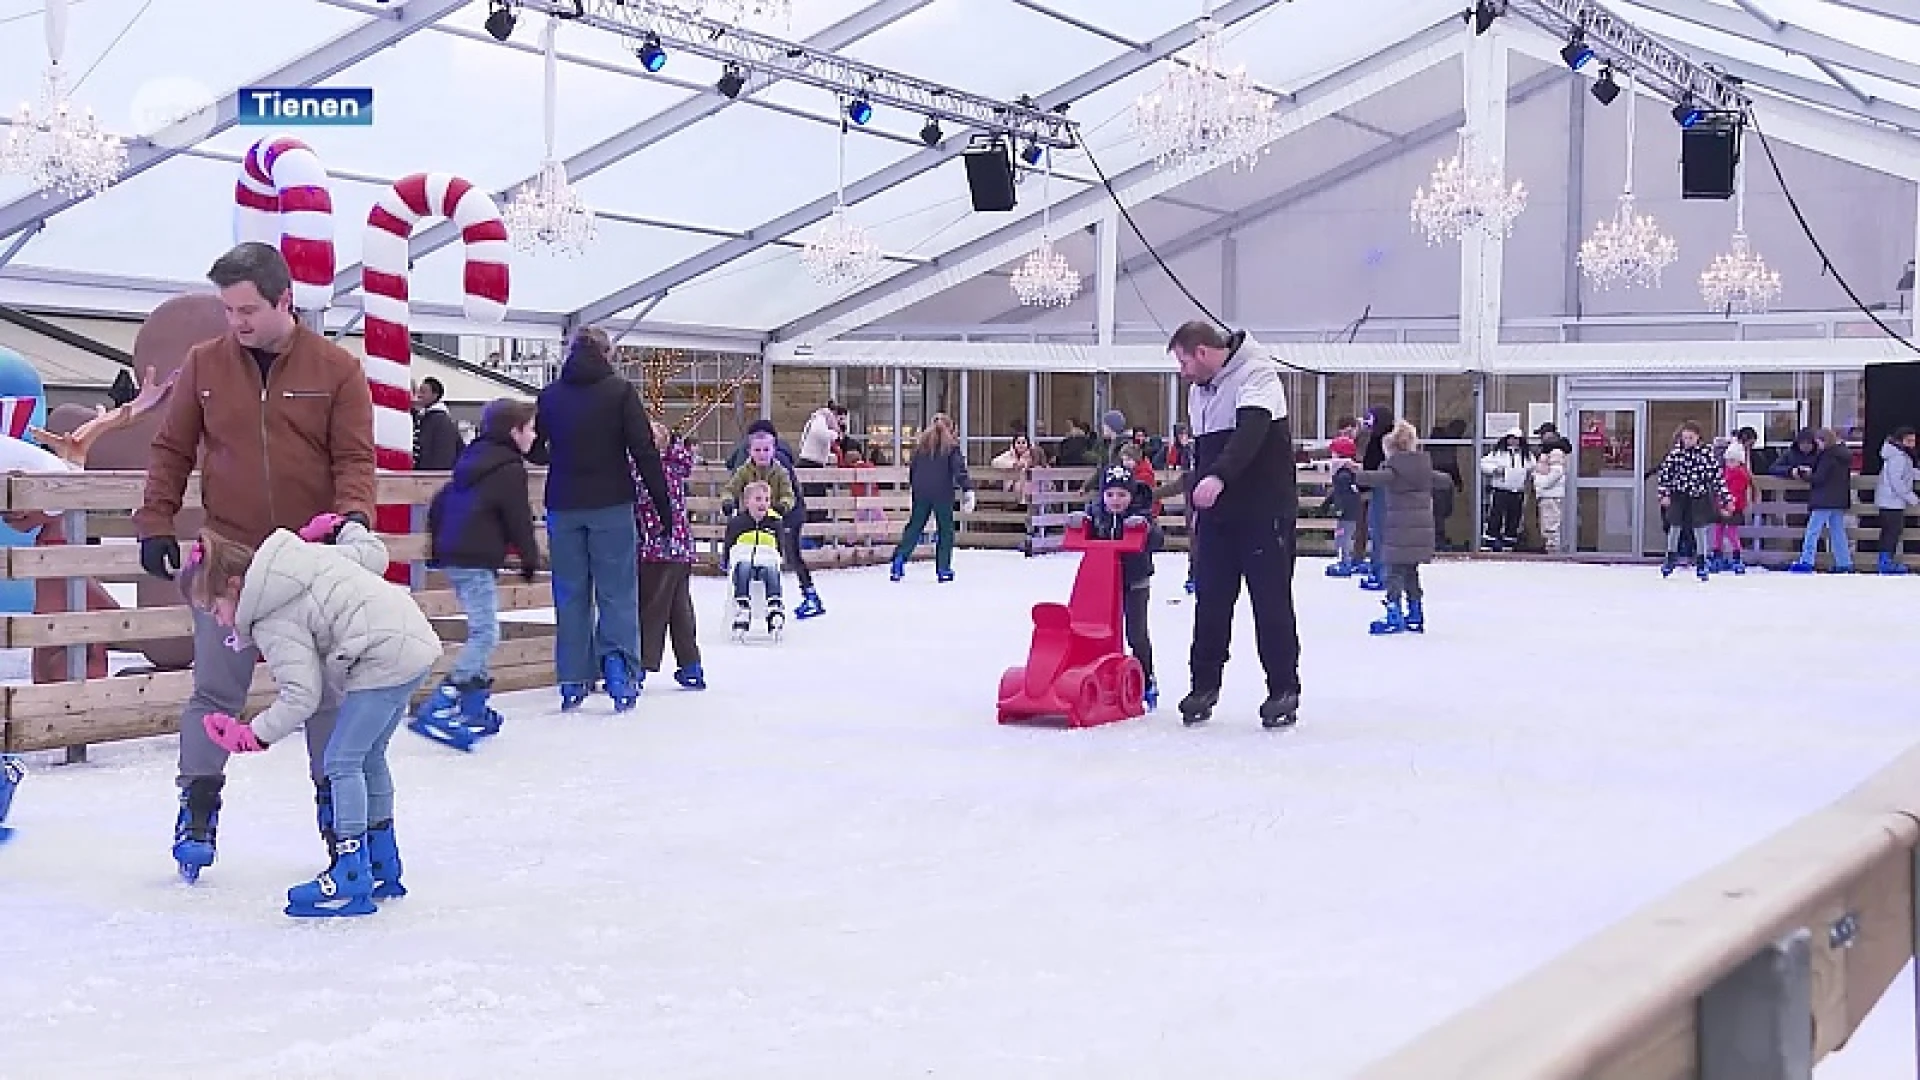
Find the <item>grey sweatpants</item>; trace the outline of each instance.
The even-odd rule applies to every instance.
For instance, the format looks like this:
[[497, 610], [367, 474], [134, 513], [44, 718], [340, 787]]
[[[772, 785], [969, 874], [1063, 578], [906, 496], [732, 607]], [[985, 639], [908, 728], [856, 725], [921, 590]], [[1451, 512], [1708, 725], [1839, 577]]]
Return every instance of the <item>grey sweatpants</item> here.
[[[181, 714], [177, 783], [184, 788], [193, 778], [223, 775], [229, 755], [207, 736], [202, 721], [205, 715], [216, 711], [238, 716], [244, 708], [253, 673], [260, 656], [254, 648], [236, 652], [225, 645], [231, 631], [220, 626], [212, 616], [193, 609], [194, 633], [194, 690]], [[330, 686], [324, 689], [321, 707], [304, 725], [311, 774], [317, 784], [325, 779], [324, 752], [336, 724], [340, 695]]]

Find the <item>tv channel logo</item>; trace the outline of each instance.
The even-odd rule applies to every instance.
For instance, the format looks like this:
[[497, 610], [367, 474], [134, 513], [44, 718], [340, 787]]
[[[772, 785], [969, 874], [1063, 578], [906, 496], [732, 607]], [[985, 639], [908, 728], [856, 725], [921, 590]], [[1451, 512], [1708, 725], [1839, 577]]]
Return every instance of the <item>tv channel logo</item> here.
[[371, 88], [294, 88], [244, 87], [239, 92], [238, 124], [245, 126], [370, 126], [374, 119], [373, 92]]

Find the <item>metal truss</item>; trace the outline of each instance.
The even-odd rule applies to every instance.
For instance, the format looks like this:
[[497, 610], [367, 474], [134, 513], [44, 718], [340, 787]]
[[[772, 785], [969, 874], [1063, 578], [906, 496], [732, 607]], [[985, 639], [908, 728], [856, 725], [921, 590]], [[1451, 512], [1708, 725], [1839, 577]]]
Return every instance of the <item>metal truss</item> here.
[[636, 51], [651, 39], [660, 47], [738, 66], [751, 87], [757, 77], [770, 76], [820, 88], [847, 100], [859, 99], [1058, 149], [1077, 146], [1077, 125], [1062, 113], [1041, 109], [1029, 99], [1011, 103], [945, 87], [828, 51], [758, 33], [655, 0], [531, 0], [522, 6], [619, 34]]
[[1565, 40], [1579, 30], [1587, 46], [1615, 69], [1633, 74], [1644, 84], [1650, 84], [1676, 102], [1691, 102], [1705, 110], [1745, 114], [1752, 101], [1735, 80], [1694, 60], [1676, 48], [1643, 31], [1594, 0], [1505, 0], [1504, 11], [1520, 16]]

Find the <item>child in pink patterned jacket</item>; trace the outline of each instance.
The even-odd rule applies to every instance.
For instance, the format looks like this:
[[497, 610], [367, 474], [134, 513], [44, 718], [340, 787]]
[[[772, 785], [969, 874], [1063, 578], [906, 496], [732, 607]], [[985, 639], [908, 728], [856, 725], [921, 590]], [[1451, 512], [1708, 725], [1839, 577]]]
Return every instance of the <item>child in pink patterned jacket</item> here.
[[660, 671], [667, 642], [670, 636], [676, 661], [675, 682], [688, 689], [702, 690], [706, 688], [698, 645], [696, 615], [691, 594], [691, 580], [694, 552], [686, 503], [688, 482], [694, 463], [692, 448], [678, 435], [671, 438], [663, 424], [653, 424], [654, 442], [661, 447], [669, 497], [667, 528], [660, 525], [660, 512], [643, 490], [636, 507], [641, 537], [638, 556], [642, 674]]

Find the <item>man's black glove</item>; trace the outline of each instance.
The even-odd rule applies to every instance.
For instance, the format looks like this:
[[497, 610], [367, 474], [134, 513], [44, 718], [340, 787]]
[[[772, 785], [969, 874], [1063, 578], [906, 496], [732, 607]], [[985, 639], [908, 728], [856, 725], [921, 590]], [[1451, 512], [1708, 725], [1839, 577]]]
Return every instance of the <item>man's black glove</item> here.
[[723, 516], [731, 518], [737, 511], [737, 506], [733, 500], [729, 498], [724, 498], [721, 504], [721, 512]]
[[152, 536], [140, 540], [140, 558], [142, 567], [148, 574], [164, 580], [173, 580], [181, 565], [181, 553], [177, 539], [172, 536]]
[[365, 513], [358, 511], [352, 511], [342, 515], [343, 523], [347, 521], [356, 522], [371, 533], [373, 531], [371, 521]]
[[535, 582], [538, 572], [536, 564], [532, 561], [523, 562], [520, 572], [520, 576], [525, 583], [531, 584]]

